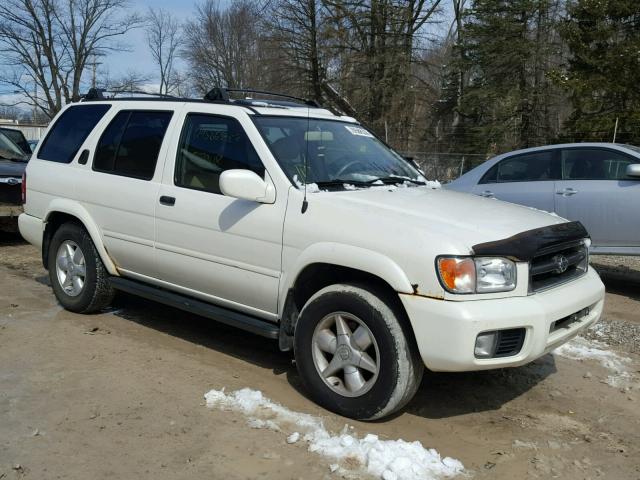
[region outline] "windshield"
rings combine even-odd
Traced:
[[[364,185],[386,183],[402,183],[406,181],[415,184],[423,184],[425,180],[420,173],[404,159],[387,147],[367,130],[360,126],[339,121],[288,117],[274,117],[260,116],[253,119],[278,162],[289,178],[299,185],[306,183],[340,187],[344,184]],[[308,162],[305,169],[305,157]]]

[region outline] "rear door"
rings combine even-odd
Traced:
[[[472,190],[475,194],[532,207],[550,212],[554,211],[554,181],[559,178],[559,164],[557,156],[557,150],[551,149],[542,151],[515,155],[505,158],[492,167]]]
[[[155,277],[157,273],[155,268],[154,241],[155,228],[154,213],[162,172],[163,159],[166,148],[164,139],[174,115],[172,109],[163,105],[155,108],[151,104],[139,109],[124,109],[113,112],[108,124],[94,145],[89,146],[88,158],[93,158],[84,167],[76,187],[77,198],[88,211],[101,230],[105,247],[121,272],[134,276]]]
[[[567,219],[581,221],[592,237],[593,245],[597,247],[640,247],[640,180],[625,175],[626,166],[637,162],[636,158],[615,150],[595,147],[562,148],[561,159],[563,180],[557,182],[555,200],[557,213]]]

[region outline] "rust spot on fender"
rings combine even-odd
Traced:
[[[413,294],[401,293],[399,294],[403,295],[414,296],[425,297],[440,300],[444,300],[444,294],[441,292],[421,292],[419,288],[419,284],[411,284],[413,290]]]

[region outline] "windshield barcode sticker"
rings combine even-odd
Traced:
[[[365,129],[361,127],[353,126],[345,126],[345,127],[351,134],[359,136],[372,137],[373,137],[373,135]]]

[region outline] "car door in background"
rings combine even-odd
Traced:
[[[194,112],[186,114],[180,136],[172,150],[176,166],[168,159],[162,186],[156,201],[156,256],[161,280],[184,292],[207,300],[269,319],[274,319],[277,311],[278,289],[281,270],[282,235],[286,203],[286,192],[278,192],[275,204],[265,204],[224,196],[220,190],[219,180],[222,172],[231,169],[245,169],[253,171],[270,183],[269,176],[239,119],[211,114]]]
[[[556,149],[550,149],[536,152],[514,155],[501,160],[486,173],[472,191],[478,195],[493,198],[524,205],[547,211],[554,212],[554,186],[555,180],[560,178],[560,170]]]
[[[594,247],[640,247],[640,182],[637,178],[627,177],[625,173],[627,165],[638,162],[636,158],[611,149],[592,147],[562,149],[561,160],[563,180],[556,182],[556,213],[565,218],[582,222],[590,234]]]

